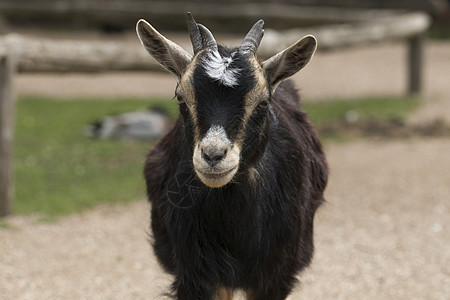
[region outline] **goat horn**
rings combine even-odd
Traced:
[[[203,45],[203,49],[209,48],[213,50],[217,50],[218,48],[217,43],[211,32],[204,26],[202,24],[198,24],[198,28],[200,32],[202,39]]]
[[[187,14],[187,24],[189,33],[193,48],[194,54],[195,55],[196,54],[203,49],[202,37],[198,26],[191,13],[189,11]]]
[[[264,27],[264,22],[261,18],[260,20],[256,22],[247,34],[244,39],[239,48],[239,50],[243,52],[247,51],[256,52],[262,39],[264,32],[263,25]]]

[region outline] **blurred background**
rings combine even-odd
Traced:
[[[314,34],[318,40],[318,51],[307,67],[292,77],[302,97],[301,107],[307,112],[324,143],[331,170],[330,182],[326,194],[328,202],[319,211],[316,221],[316,256],[311,267],[302,276],[302,286],[290,299],[448,299],[450,292],[450,155],[450,2],[446,0],[244,0],[153,1],[143,0],[0,0],[0,299],[160,299],[170,281],[158,267],[148,242],[149,206],[146,200],[142,171],[146,153],[169,128],[178,115],[177,102],[172,100],[177,80],[161,69],[141,47],[134,30],[137,20],[144,18],[163,34],[192,53],[185,23],[185,12],[190,11],[199,23],[206,25],[221,44],[237,46],[256,20],[265,20],[265,36],[257,54],[263,60],[284,49],[306,34]]]

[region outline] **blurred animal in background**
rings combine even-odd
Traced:
[[[161,110],[155,109],[154,110],[130,112],[105,117],[94,122],[86,128],[86,135],[94,138],[105,139],[124,139],[144,141],[153,141],[158,139],[168,132],[172,126],[172,122],[165,112]]]

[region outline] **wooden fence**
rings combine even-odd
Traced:
[[[161,67],[149,56],[137,42],[135,46],[128,46],[110,42],[62,41],[34,38],[10,34],[0,38],[0,217],[10,213],[13,190],[12,175],[12,152],[14,113],[14,103],[13,82],[15,72],[96,72],[119,71],[161,71]],[[311,28],[306,30],[294,29],[279,31],[267,29],[263,40],[258,51],[258,55],[263,58],[282,50],[306,34],[312,34],[316,36],[319,42],[319,50],[329,50],[388,40],[404,40],[408,45],[408,93],[418,94],[421,90],[422,74],[422,56],[425,33],[430,24],[430,19],[428,15],[419,12],[407,13],[397,13],[390,11],[364,11],[355,14],[354,20],[349,14],[349,22],[344,24]],[[365,16],[365,21],[361,21],[361,16]]]
[[[49,26],[70,27],[76,26],[95,27],[100,27],[112,29],[131,29],[135,21],[144,16],[152,20],[152,24],[161,29],[181,30],[185,28],[184,19],[179,17],[187,11],[192,11],[193,15],[215,32],[224,31],[228,33],[232,31],[236,32],[261,16],[278,29],[295,27],[301,24],[316,24],[344,22],[357,19],[364,20],[382,13],[393,13],[392,9],[419,10],[436,14],[438,9],[435,4],[446,0],[302,0],[193,0],[186,1],[178,0],[70,0],[1,0],[0,5],[0,14],[6,23],[17,24],[30,24],[37,23]]]
[[[12,149],[14,121],[14,98],[12,85],[13,75],[13,59],[6,53],[0,53],[0,217],[8,215],[11,211],[11,203],[13,195],[12,172]]]

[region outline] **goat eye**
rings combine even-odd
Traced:
[[[181,104],[185,103],[184,98],[182,96],[178,95],[177,94],[177,99],[179,103],[180,104]]]
[[[258,108],[264,109],[268,107],[269,103],[267,100],[265,100],[263,101],[258,104]]]

